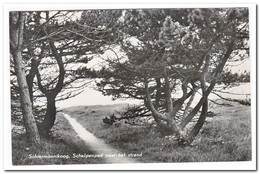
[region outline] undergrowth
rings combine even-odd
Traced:
[[[145,162],[207,162],[230,161],[251,161],[251,130],[250,107],[238,105],[232,107],[221,107],[216,111],[217,115],[209,121],[206,122],[202,129],[200,134],[196,138],[194,142],[189,146],[183,147],[176,146],[173,142],[174,141],[169,135],[168,137],[162,136],[157,132],[156,128],[150,125],[144,126],[133,126],[124,124],[117,126],[114,125],[110,126],[103,123],[101,119],[114,112],[119,107],[111,106],[87,107],[74,107],[66,109],[65,112],[69,113],[73,117],[88,130],[93,133],[98,137],[104,139],[109,144],[122,151],[129,153],[142,153],[142,160]]]

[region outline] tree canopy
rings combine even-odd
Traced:
[[[149,111],[163,133],[174,134],[182,145],[191,143],[203,125],[208,111],[208,97],[216,85],[222,83],[227,84],[238,79],[247,78],[234,75],[225,69],[227,62],[244,59],[249,56],[249,21],[247,8],[203,8],[199,9],[191,8],[169,9],[94,10],[76,11],[47,11],[25,12],[27,18],[24,22],[24,42],[22,46],[22,58],[26,65],[27,72],[26,76],[31,102],[36,98],[42,96],[46,98],[46,111],[42,125],[48,133],[55,121],[56,109],[55,103],[57,99],[65,99],[78,93],[71,94],[79,89],[83,89],[84,83],[90,78],[97,79],[97,88],[105,95],[111,95],[114,99],[121,98],[132,98],[142,100],[145,109]],[[90,60],[97,59],[95,55],[104,54],[109,49],[115,56],[103,58],[107,62],[99,70],[91,69],[86,66]],[[12,94],[18,89],[15,77],[12,81]],[[70,85],[78,80],[83,79],[78,87]],[[191,121],[196,116],[200,117],[194,125]],[[200,99],[194,102],[194,96],[200,93]],[[12,70],[13,75],[17,74]]]
[[[23,12],[26,18],[23,23],[24,29],[24,42],[22,45],[22,60],[26,65],[26,76],[31,102],[45,101],[44,106],[46,106],[43,121],[38,119],[41,123],[39,125],[40,131],[47,135],[55,122],[56,108],[56,100],[63,100],[76,95],[82,91],[85,84],[82,79],[77,85],[77,83],[82,77],[74,72],[80,67],[83,66],[92,59],[90,55],[96,53],[102,53],[104,45],[113,44],[117,38],[116,29],[116,17],[120,11],[118,10],[113,11],[99,10],[89,10],[85,11],[33,11]],[[14,95],[13,99],[18,99],[20,95],[16,95],[17,91],[16,74],[11,68],[12,81],[12,92]],[[39,113],[35,113],[36,117],[39,118]],[[13,107],[13,111],[18,109]]]
[[[100,90],[106,95],[113,95],[115,98],[126,97],[142,99],[159,125],[165,126],[170,130],[175,133],[178,139],[186,139],[182,143],[190,143],[197,134],[204,122],[208,111],[208,97],[214,88],[216,84],[224,80],[221,76],[227,62],[237,58],[238,55],[242,59],[248,56],[249,45],[248,38],[248,8],[222,8],[220,9],[183,9],[161,10],[125,10],[124,20],[121,21],[121,30],[123,33],[123,37],[120,42],[121,50],[125,55],[113,60],[109,59],[111,65],[108,69],[103,69],[103,79],[98,85]],[[191,130],[186,130],[187,125],[195,115],[201,113],[198,121]],[[195,105],[195,107],[191,108],[194,96],[199,90],[201,93],[201,98]],[[177,118],[177,113],[181,113],[181,119]],[[242,55],[241,50],[245,50]]]

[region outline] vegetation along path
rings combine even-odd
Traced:
[[[122,153],[106,144],[105,144],[103,140],[99,139],[93,135],[93,134],[88,131],[80,124],[75,120],[77,119],[72,118],[70,115],[63,113],[63,115],[68,121],[77,134],[86,144],[90,149],[96,152],[98,156],[104,157],[107,163],[132,163],[136,162],[132,159],[126,157],[126,154]]]

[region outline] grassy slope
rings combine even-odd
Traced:
[[[45,165],[50,164],[48,165],[67,164],[89,164],[104,163],[103,159],[91,158],[73,158],[73,153],[78,154],[94,154],[86,146],[83,141],[77,138],[75,131],[71,127],[64,117],[59,114],[57,116],[57,122],[53,129],[54,133],[53,134],[54,138],[48,139],[42,139],[43,148],[39,149],[31,146],[27,143],[24,135],[16,136],[12,136],[12,149],[13,165]],[[37,158],[35,159],[29,158],[30,153],[32,155],[36,154],[37,155],[67,155],[71,157],[69,159],[63,158],[43,158],[41,159]]]
[[[171,138],[166,138],[161,136],[152,128],[148,126],[147,127],[115,126],[107,126],[102,121],[103,118],[112,114],[116,110],[122,109],[123,105],[112,105],[110,106],[81,106],[64,109],[64,112],[66,112],[76,119],[89,131],[93,133],[98,137],[104,139],[109,144],[126,153],[142,153],[142,157],[138,160],[145,162],[169,162],[212,161],[246,161],[251,160],[251,130],[250,107],[240,105],[236,105],[233,107],[219,107],[213,110],[217,113],[217,116],[213,118],[209,118],[207,123],[204,126],[199,135],[191,146],[185,147],[173,147]]]
[[[63,110],[75,118],[89,131],[93,133],[98,137],[104,139],[109,144],[127,154],[132,153],[142,153],[142,158],[135,158],[141,162],[164,162],[217,161],[246,161],[251,160],[250,107],[238,105],[234,107],[219,107],[213,110],[218,114],[213,118],[208,118],[201,132],[192,145],[187,147],[176,147],[172,146],[172,141],[170,137],[165,138],[159,135],[154,128],[147,126],[128,126],[122,125],[118,127],[105,125],[101,119],[108,116],[118,110],[122,109],[125,105],[111,105],[109,106],[81,106],[68,108]],[[66,164],[77,164],[104,163],[103,159],[87,158],[72,158],[72,153],[91,154],[94,152],[89,151],[84,142],[77,137],[76,134],[64,117],[58,114],[57,119],[57,123],[53,128],[55,138],[43,140],[43,149],[38,149],[31,147],[27,144],[23,135],[12,137],[13,149],[12,153],[13,157],[13,165],[19,165]],[[71,159],[29,159],[29,154],[44,155],[64,155],[69,155]]]

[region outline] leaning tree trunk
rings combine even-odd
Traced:
[[[189,77],[184,79],[182,85],[182,93],[183,91],[182,97],[177,100],[173,102],[171,96],[171,88],[169,78],[167,71],[164,72],[165,88],[166,113],[164,114],[160,113],[157,108],[153,105],[150,93],[148,87],[148,77],[146,76],[144,80],[145,82],[146,102],[149,110],[151,111],[154,118],[160,120],[167,123],[166,125],[170,128],[178,141],[182,145],[190,145],[198,134],[204,123],[207,115],[208,107],[208,97],[217,82],[217,79],[220,73],[222,72],[225,65],[233,50],[234,46],[234,39],[232,39],[227,46],[227,49],[224,54],[220,62],[216,67],[214,71],[212,79],[208,87],[206,85],[206,81],[205,79],[208,73],[210,64],[210,57],[208,56],[206,57],[201,74],[201,80],[200,78],[202,92],[202,96],[197,104],[191,111],[187,111],[184,118],[182,119],[181,123],[176,123],[176,116],[177,114],[185,103],[185,100],[193,94],[197,90],[196,88],[192,89],[189,93],[187,91],[188,83],[192,83],[192,81],[189,81]],[[191,121],[202,107],[202,111],[198,120],[194,127],[188,132],[185,132],[184,129],[186,126]]]
[[[208,100],[206,100],[203,105],[202,107],[202,111],[198,120],[194,127],[190,132],[188,136],[188,142],[193,142],[194,138],[197,136],[205,121],[207,116],[208,108]]]
[[[19,13],[10,13],[10,34],[11,50],[14,61],[14,66],[17,77],[17,78],[19,89],[21,105],[23,116],[23,120],[29,142],[36,146],[40,147],[40,139],[37,128],[35,119],[33,115],[29,92],[27,83],[26,79],[25,66],[22,59],[22,48],[23,36],[23,32],[25,17],[23,13],[21,12],[17,12]]]
[[[180,125],[183,130],[187,124],[191,121],[198,112],[199,110],[202,106],[208,99],[208,97],[211,92],[214,88],[217,82],[217,78],[223,70],[224,67],[228,59],[233,51],[233,50],[235,43],[233,38],[228,45],[227,49],[224,55],[223,56],[222,60],[218,65],[215,70],[213,77],[213,79],[210,83],[209,88],[208,86],[206,90],[205,83],[206,83],[202,78],[202,81],[201,82],[204,87],[201,88],[205,88],[203,90],[203,94],[200,100],[192,111],[182,120],[181,125]],[[205,72],[208,66],[206,62],[205,68]]]
[[[167,124],[164,125],[172,132],[175,133],[178,139],[182,139],[185,137],[183,132],[177,124],[177,123],[173,116],[177,111],[175,110],[177,109],[173,107],[173,103],[171,97],[171,90],[168,76],[167,75],[166,68],[165,71],[165,78],[164,76],[165,83],[165,87],[166,105],[166,110],[167,110],[166,114],[163,114],[158,111],[154,106],[152,102],[151,96],[148,87],[148,79],[149,78],[145,77],[145,81],[144,85],[145,85],[146,98],[146,102],[149,109],[152,113],[153,117],[156,119],[161,120],[167,123]],[[182,102],[184,102],[183,99],[186,98],[187,94],[187,90],[183,95],[181,99],[177,105],[176,105],[179,109],[181,101]],[[182,88],[186,88],[187,84],[187,82],[186,80]]]
[[[48,137],[51,129],[53,126],[55,122],[56,118],[56,107],[55,105],[56,101],[56,97],[62,89],[65,75],[64,63],[63,63],[61,54],[59,54],[56,47],[54,43],[54,41],[50,40],[49,43],[51,49],[54,57],[59,67],[59,72],[58,81],[56,85],[53,89],[46,89],[44,86],[43,88],[41,76],[37,68],[37,79],[39,88],[42,93],[46,96],[47,100],[47,107],[44,119],[40,125],[39,126],[41,135],[45,137]]]

